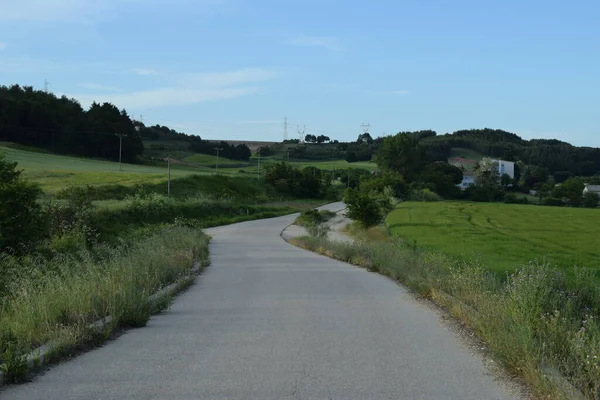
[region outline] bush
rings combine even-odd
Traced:
[[[583,206],[587,208],[597,208],[600,201],[600,197],[597,193],[591,192],[586,192],[583,196]]]
[[[506,193],[504,197],[504,203],[509,204],[529,204],[529,202],[527,198],[523,196],[518,198],[515,194],[511,193]]]
[[[501,187],[497,185],[493,186],[490,185],[486,186],[477,185],[473,185],[468,187],[464,192],[465,197],[473,201],[480,202],[488,202],[501,201],[504,197],[504,193]]]
[[[411,191],[408,200],[415,201],[420,201],[433,202],[442,200],[442,198],[438,195],[429,189],[425,188],[423,189],[415,189]]]
[[[360,223],[367,228],[377,225],[382,222],[387,214],[392,211],[397,201],[393,196],[393,189],[387,186],[382,193],[374,191],[368,192],[364,190],[351,188],[347,189],[344,195],[344,201],[348,208],[348,217]]]
[[[331,180],[324,179],[325,177],[320,169],[313,167],[306,167],[301,170],[293,167],[284,163],[279,163],[266,168],[265,176],[265,180],[276,188],[278,192],[302,198],[321,198],[330,186]]]
[[[382,192],[387,187],[391,187],[393,191],[393,195],[397,198],[401,199],[406,197],[408,191],[406,182],[401,174],[393,171],[385,171],[372,175],[367,172],[367,173],[360,177],[360,189],[369,192],[373,191]]]
[[[542,204],[548,206],[563,206],[564,204],[563,200],[559,198],[551,197],[546,197],[542,199]]]
[[[321,222],[317,223],[309,223],[305,225],[305,227],[310,236],[318,238],[321,238],[326,237],[330,230],[329,226],[325,225]]]
[[[41,237],[44,231],[41,209],[37,201],[41,191],[38,187],[28,182],[21,175],[21,171],[16,170],[17,164],[6,161],[4,155],[0,154],[0,252],[10,250],[14,252],[24,252]]]

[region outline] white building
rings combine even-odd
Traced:
[[[584,190],[583,189],[583,194],[590,192],[595,193],[600,195],[600,185],[592,185],[586,184]]]
[[[498,170],[500,177],[505,174],[509,175],[511,179],[514,179],[515,175],[514,173],[515,169],[515,164],[514,162],[495,159],[491,161],[494,161],[498,166]]]
[[[464,171],[463,174],[463,179],[459,186],[462,190],[464,190],[471,186],[475,184],[475,177],[473,172],[471,171]]]
[[[497,165],[498,169],[499,176],[506,174],[512,179],[514,179],[515,163],[510,161],[506,161],[497,159],[490,160]],[[473,171],[463,171],[463,180],[458,186],[463,190],[470,186],[475,184],[475,176]],[[459,167],[464,164],[454,162],[456,163],[452,164]]]

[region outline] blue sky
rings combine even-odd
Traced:
[[[600,146],[600,4],[597,0],[563,1],[543,0],[352,1],[318,0],[0,0],[0,84],[20,83],[42,88],[47,78],[54,93],[77,97],[85,107],[93,101],[110,101],[149,124],[163,124],[210,139],[282,140],[284,116],[288,116],[290,137],[295,137],[297,125],[306,125],[307,133],[324,134],[339,140],[353,140],[361,131],[361,123],[371,123],[373,136],[405,130],[434,129],[440,134],[460,129],[489,127],[509,130],[527,138],[551,137],[579,145]]]

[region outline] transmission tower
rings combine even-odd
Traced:
[[[48,93],[50,84],[47,79],[45,79],[44,84],[44,92]]]
[[[297,129],[299,141],[301,144],[304,140],[304,136],[306,129],[306,125],[303,125],[302,129],[298,124]]]
[[[369,123],[365,124],[364,122],[362,125],[361,123],[361,128],[363,129],[363,133],[369,133],[371,126]]]
[[[288,134],[288,120],[286,116],[284,119],[284,141],[287,141],[289,139]]]

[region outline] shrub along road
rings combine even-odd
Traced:
[[[189,290],[177,298],[169,311],[153,317],[145,328],[128,331],[106,345],[49,370],[26,385],[8,387],[0,394],[3,399],[353,399],[508,399],[515,397],[487,371],[483,363],[444,326],[435,312],[413,300],[406,290],[386,278],[340,262],[296,248],[284,242],[279,235],[283,228],[294,221],[295,215],[207,229],[214,237],[211,246],[212,264]],[[344,206],[338,203],[327,207],[338,211]]]

